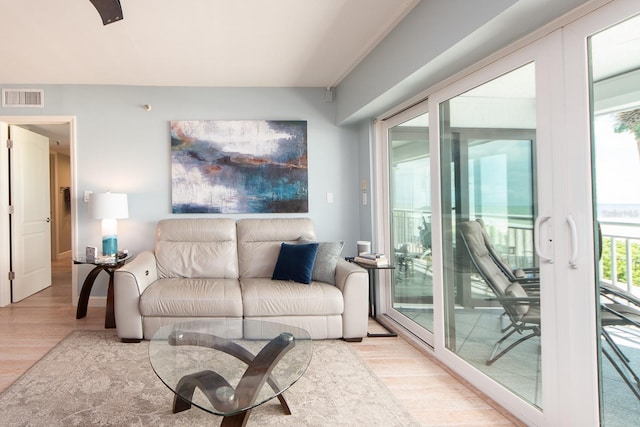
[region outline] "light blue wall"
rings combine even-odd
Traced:
[[[367,121],[417,95],[438,83],[541,27],[590,0],[503,0],[481,1],[460,0],[432,1],[422,0],[407,16],[336,88],[336,97],[338,104],[337,123],[353,123],[363,120]]]
[[[171,187],[169,121],[183,119],[275,119],[307,120],[308,127],[309,214],[289,214],[277,216],[307,216],[314,219],[320,240],[345,240],[344,255],[354,255],[355,241],[359,239],[358,134],[355,128],[334,125],[336,103],[325,103],[325,88],[193,88],[114,86],[69,86],[21,85],[25,87],[44,88],[45,109],[0,108],[0,115],[70,115],[76,117],[77,129],[73,201],[77,206],[78,251],[89,245],[100,247],[100,222],[88,217],[88,206],[82,200],[84,190],[123,192],[128,193],[130,218],[119,222],[119,247],[128,249],[134,254],[153,247],[156,221],[163,218],[198,216],[221,216],[238,218],[244,215],[175,215],[171,213]],[[333,192],[334,204],[327,204],[327,192]],[[152,110],[147,112],[141,107],[150,103]]]

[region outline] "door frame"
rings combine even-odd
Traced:
[[[444,326],[442,292],[434,287],[434,353],[439,360],[523,421],[532,425],[599,425],[599,411],[596,343],[598,339],[595,315],[595,274],[589,263],[594,258],[591,203],[589,94],[585,63],[586,43],[575,49],[567,49],[567,40],[580,36],[576,29],[597,19],[601,25],[600,30],[638,12],[637,0],[593,0],[535,32],[421,93],[385,114],[390,115],[429,97],[432,176],[440,176],[439,120],[437,116],[440,102],[461,93],[459,89],[446,96],[442,95],[462,81],[494,67],[505,59],[549,37],[553,38],[553,49],[548,49],[551,68],[544,70],[545,90],[537,95],[538,109],[547,110],[545,127],[538,123],[538,143],[546,152],[538,152],[538,157],[548,156],[554,144],[552,162],[548,166],[563,187],[551,197],[553,218],[547,223],[552,229],[553,244],[546,249],[553,250],[554,264],[541,265],[541,269],[553,286],[550,297],[545,300],[548,323],[561,326],[561,330],[544,332],[543,352],[552,347],[563,360],[553,360],[553,354],[546,353],[543,370],[545,376],[544,411],[536,410],[504,387],[477,371],[444,347]],[[439,180],[432,179],[432,251],[434,283],[442,283],[441,189]],[[569,265],[572,243],[568,215],[572,215],[578,229],[578,269]],[[384,186],[385,169],[375,168],[376,174],[384,178],[378,180],[377,193],[383,195],[388,188]],[[378,219],[377,235],[384,241],[385,229]],[[538,176],[538,183],[552,179],[549,174]],[[376,150],[383,138],[378,130],[376,134]],[[379,159],[374,159],[374,166],[381,167]],[[539,215],[551,215],[545,211],[540,211]],[[381,209],[378,205],[375,213],[379,215]],[[550,383],[558,386],[549,390]]]
[[[482,390],[524,422],[533,425],[558,425],[557,420],[561,411],[555,383],[559,382],[558,367],[554,354],[558,339],[558,331],[554,328],[546,328],[541,336],[542,350],[542,371],[545,375],[543,383],[543,410],[538,409],[471,365],[446,347],[445,338],[446,320],[444,292],[444,270],[442,200],[442,170],[440,164],[442,153],[440,145],[440,104],[461,94],[532,62],[536,68],[536,153],[538,216],[552,216],[553,203],[552,194],[553,183],[551,173],[542,173],[558,163],[551,153],[555,124],[552,106],[557,104],[557,79],[553,78],[563,64],[558,59],[561,53],[561,30],[557,30],[530,44],[506,55],[481,69],[475,71],[431,95],[429,100],[432,166],[432,237],[433,283],[442,283],[443,289],[433,294],[436,311],[434,330],[436,329],[434,352],[440,360],[475,386]],[[553,287],[544,287],[541,302],[542,317],[554,323],[557,305]],[[552,284],[554,280],[553,264],[540,262],[540,276],[543,283],[548,282]],[[545,233],[551,235],[552,231],[548,228]],[[545,251],[553,249],[545,246]]]
[[[639,13],[640,7],[636,0],[616,0],[568,25],[564,29],[563,45],[565,64],[564,71],[566,108],[564,112],[566,151],[566,177],[567,187],[572,189],[565,199],[567,215],[571,215],[576,225],[577,253],[576,266],[564,269],[562,297],[573,296],[575,303],[557,315],[570,322],[571,329],[567,332],[567,339],[572,339],[561,349],[571,355],[569,359],[579,363],[567,364],[561,368],[579,385],[573,388],[573,407],[581,411],[586,407],[579,402],[592,401],[596,410],[601,407],[599,384],[598,343],[600,339],[596,312],[598,295],[595,251],[592,160],[591,88],[587,43],[588,37]],[[599,419],[601,410],[596,415]]]
[[[76,116],[37,116],[17,115],[15,116],[0,116],[0,122],[10,125],[43,124],[65,124],[69,126],[70,138],[70,169],[72,188],[77,188],[77,180],[75,175],[76,165],[75,145],[76,135]],[[9,280],[10,262],[10,246],[8,238],[3,238],[0,248],[0,308],[11,304],[11,284]],[[9,221],[9,173],[0,173],[0,234],[8,237],[10,232]],[[77,203],[71,203],[71,252],[76,254],[77,242],[76,224],[77,212]],[[0,149],[0,165],[8,165],[9,160],[8,149],[6,149],[6,141],[2,141],[2,149]],[[71,302],[78,300],[76,286],[72,286]],[[71,279],[74,284],[75,279]]]
[[[378,121],[376,125],[376,140],[380,142],[374,145],[375,156],[375,186],[377,194],[383,195],[375,206],[376,220],[376,247],[390,255],[394,254],[394,248],[391,247],[391,203],[390,199],[391,191],[390,179],[391,179],[389,151],[389,130],[409,120],[428,113],[428,99],[425,99],[415,105]],[[385,314],[430,346],[433,346],[434,333],[410,320],[393,307],[394,300],[393,296],[392,275],[390,271],[385,271],[385,274],[379,274],[380,282],[377,291],[381,294],[375,299],[379,302],[378,313]],[[434,194],[431,195],[432,213],[433,217],[433,202]],[[433,285],[433,292],[438,293],[437,287]],[[435,295],[434,297],[434,309],[435,307]]]

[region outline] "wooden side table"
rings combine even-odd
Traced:
[[[95,265],[85,279],[80,294],[77,308],[76,319],[80,319],[86,316],[89,299],[92,288],[97,277],[104,270],[109,276],[106,311],[105,314],[105,328],[116,328],[114,305],[114,271],[123,266],[130,257],[128,254],[126,257],[118,259],[112,262],[100,262],[96,260],[90,261],[83,257],[73,259],[74,264]]]

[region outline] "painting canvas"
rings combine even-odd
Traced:
[[[307,121],[231,121],[206,120],[202,121],[171,121],[172,194],[172,213],[299,213],[308,212],[307,127]]]

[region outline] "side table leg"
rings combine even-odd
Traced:
[[[370,317],[374,320],[380,325],[388,331],[388,333],[367,333],[367,337],[397,337],[397,334],[379,321],[377,317],[377,299],[376,295],[377,287],[377,277],[375,269],[368,269],[369,278],[370,296]]]
[[[91,271],[86,277],[82,287],[78,302],[76,317],[76,319],[80,319],[86,317],[88,303],[91,291],[96,278],[101,271],[103,270],[103,266],[98,266],[91,270]]]
[[[115,328],[116,326],[114,307],[114,272],[110,270],[105,270],[110,275],[108,286],[106,306],[105,319],[105,328]]]

